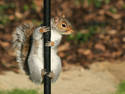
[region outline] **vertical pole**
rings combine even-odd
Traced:
[[[46,47],[45,44],[46,42],[50,41],[51,33],[52,32],[46,32],[44,35],[44,68],[47,73],[49,73],[51,70],[51,48],[50,47]],[[50,27],[51,23],[50,25],[51,13],[51,0],[44,0],[44,26],[49,26]],[[51,79],[47,76],[45,74],[44,79],[44,94],[51,94]]]

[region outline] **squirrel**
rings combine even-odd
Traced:
[[[24,70],[31,80],[37,84],[39,84],[43,83],[43,78],[45,74],[49,74],[47,75],[52,78],[52,82],[55,82],[59,76],[60,73],[62,68],[61,61],[60,57],[57,54],[57,48],[61,41],[62,37],[62,35],[68,35],[73,33],[74,31],[72,28],[72,26],[68,20],[63,16],[61,17],[57,17],[51,18],[51,40],[46,43],[45,42],[45,46],[50,46],[51,48],[51,71],[52,72],[48,73],[44,70],[44,66],[43,45],[43,33],[48,32],[49,32],[50,28],[50,27],[42,26],[38,26],[40,27],[35,28],[33,24],[24,24],[20,26],[18,26],[13,34],[13,46],[15,50],[16,54],[16,60],[19,64],[19,67],[23,70]]]

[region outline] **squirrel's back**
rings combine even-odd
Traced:
[[[30,45],[32,42],[32,34],[34,30],[34,28],[33,24],[23,24],[19,26],[18,26],[14,32],[13,35],[13,46],[15,50],[16,56],[16,60],[19,64],[19,66],[20,68],[25,70],[26,74],[27,73],[29,72],[28,67],[26,61],[27,63],[27,58],[28,58],[31,47],[31,45]]]

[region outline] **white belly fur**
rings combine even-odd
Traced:
[[[32,48],[28,61],[29,68],[30,72],[30,77],[32,81],[38,84],[40,84],[43,80],[43,78],[41,76],[41,70],[44,69],[44,65],[43,50],[43,40],[39,39],[41,40],[37,40],[39,41],[39,45],[38,49],[33,45]],[[57,49],[56,47],[52,47],[51,50],[51,71],[54,72],[55,76],[52,80],[52,82],[56,81],[61,71],[61,65],[62,67],[61,63],[61,60],[59,56],[58,56],[56,52],[57,52],[56,49]],[[51,36],[51,41],[56,41],[55,39],[59,40],[58,43],[59,41],[58,45],[60,43],[61,37],[60,37],[56,35],[55,37],[55,33],[54,35],[52,31]],[[37,51],[38,52],[34,54],[34,50],[38,50]],[[57,44],[56,46],[58,46]],[[56,38],[57,37],[59,38]]]

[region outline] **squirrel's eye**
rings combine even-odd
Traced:
[[[66,24],[62,24],[62,27],[66,27]]]

